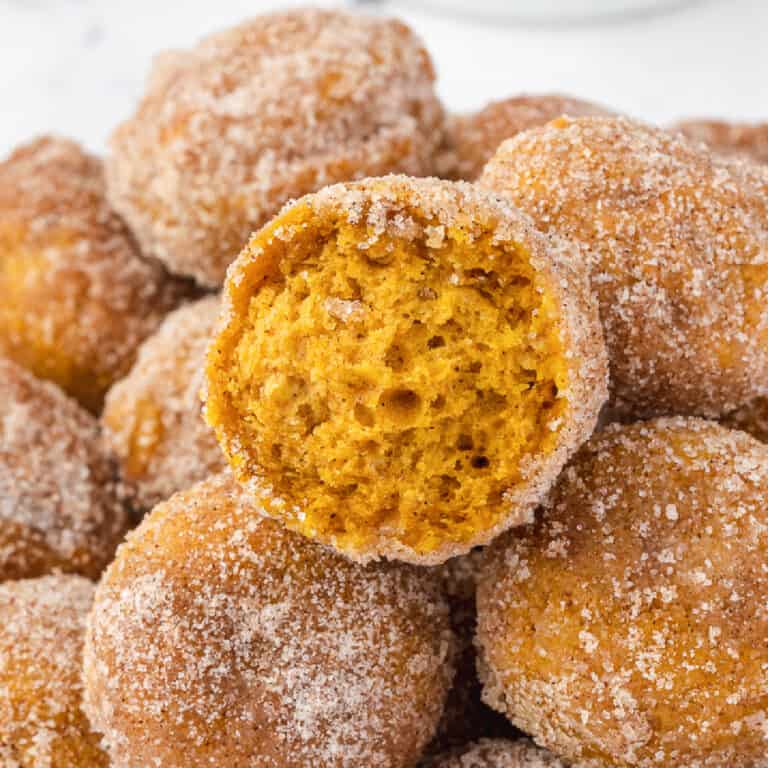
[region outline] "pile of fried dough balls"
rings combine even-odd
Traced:
[[[63,138],[43,137],[15,150],[0,165],[0,760],[3,768],[754,768],[768,764],[768,425],[768,164],[768,127],[699,121],[659,129],[574,98],[536,94],[499,101],[472,115],[448,116],[436,95],[433,62],[413,31],[397,21],[321,9],[265,15],[157,59],[136,113],[116,129],[103,162]]]

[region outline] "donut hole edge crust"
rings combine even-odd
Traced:
[[[768,585],[763,555],[766,539],[765,491],[768,486],[768,448],[746,434],[701,419],[676,417],[629,425],[613,425],[590,440],[569,465],[535,524],[503,536],[487,550],[478,588],[478,640],[485,701],[504,713],[540,744],[578,765],[597,767],[696,765],[704,767],[758,765],[765,755],[764,715],[766,682],[765,603]]]
[[[442,137],[444,113],[434,89],[435,73],[429,54],[413,31],[402,22],[326,9],[297,9],[263,15],[209,36],[189,50],[167,52],[156,60],[137,112],[115,130],[106,164],[110,200],[132,228],[144,251],[162,260],[173,273],[188,275],[211,289],[222,284],[228,266],[253,231],[270,219],[288,201],[335,182],[394,172],[425,176],[432,172],[435,152]]]
[[[124,223],[107,202],[102,161],[70,140],[54,136],[44,136],[20,146],[0,163],[0,352],[43,379],[53,381],[92,413],[99,413],[107,389],[131,367],[139,343],[157,328],[165,314],[196,292],[190,282],[172,278],[158,262],[143,257]]]
[[[51,382],[40,380],[10,360],[0,357],[0,580],[30,578],[57,571],[73,573],[96,579],[109,562],[129,525],[128,512],[113,459],[103,444],[97,420]]]
[[[720,159],[701,146],[663,129],[621,117],[561,117],[546,125],[528,130],[503,143],[485,168],[478,185],[504,193],[545,231],[554,231],[581,245],[599,301],[611,367],[611,405],[627,419],[683,414],[716,419],[764,392],[768,360],[768,324],[764,298],[768,283],[765,255],[768,238],[768,174],[764,167]]]
[[[259,506],[224,472],[158,505],[129,538],[99,585],[85,640],[86,711],[106,738],[115,768],[137,768],[157,764],[196,767],[224,764],[237,768],[303,768],[307,766],[405,768],[414,765],[434,732],[453,673],[454,642],[439,584],[428,572],[399,564],[358,565],[259,514]]]
[[[690,140],[706,144],[713,152],[726,157],[741,159],[768,165],[768,122],[758,123],[733,123],[720,120],[696,119],[681,121],[671,126],[670,130],[681,133]]]
[[[213,295],[185,305],[169,314],[155,333],[147,338],[138,349],[136,361],[126,377],[115,383],[107,394],[101,421],[107,443],[118,460],[121,477],[125,484],[131,501],[139,514],[147,513],[158,503],[201,480],[224,469],[226,462],[212,431],[203,420],[200,394],[206,348],[213,334],[220,308],[219,296]]]
[[[60,768],[109,768],[109,759],[100,746],[100,735],[92,729],[82,709],[81,664],[86,618],[93,599],[94,585],[85,578],[74,575],[51,575],[40,578],[0,583],[0,764],[5,768],[40,768],[45,765]]]
[[[479,178],[485,165],[504,141],[527,129],[544,124],[562,115],[576,116],[607,115],[612,114],[602,106],[574,98],[565,94],[525,94],[491,102],[475,113],[451,115],[446,119],[445,138],[436,160],[438,175],[444,178],[459,180],[474,181]]]
[[[209,351],[206,413],[240,481],[265,482],[284,505],[271,505],[291,527],[360,559],[384,555],[426,564],[441,562],[493,537],[500,529],[526,520],[566,458],[591,433],[596,413],[605,396],[605,355],[596,314],[582,276],[573,266],[573,250],[555,239],[545,240],[503,201],[464,184],[393,176],[329,188],[300,200],[256,235],[232,268],[225,288],[223,325]]]

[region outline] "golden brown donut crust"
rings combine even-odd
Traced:
[[[86,616],[92,604],[94,586],[84,578],[70,575],[57,575],[0,584],[0,764],[5,768],[109,768],[109,759],[100,746],[100,735],[92,730],[82,710],[83,687],[81,677],[82,651]]]
[[[742,164],[720,162],[703,148],[660,129],[619,118],[562,118],[506,141],[486,167],[479,184],[505,193],[546,231],[555,231],[581,244],[599,300],[611,365],[613,404],[619,412],[645,416],[681,413],[717,417],[765,391],[768,376],[768,269],[764,266],[768,239],[768,175]]]
[[[128,525],[126,509],[119,497],[115,466],[102,444],[97,421],[51,383],[40,381],[12,362],[0,357],[0,580],[30,578],[54,571],[75,572],[95,579],[110,560]]]
[[[139,512],[145,512],[177,492],[224,469],[226,462],[213,432],[203,421],[201,395],[205,351],[212,337],[220,306],[219,296],[211,296],[181,307],[168,315],[155,333],[142,343],[132,370],[109,390],[101,418],[108,444],[119,461],[122,478],[130,488],[132,501]]]
[[[223,321],[208,356],[206,413],[238,479],[258,495],[266,486],[284,503],[270,507],[285,523],[362,561],[386,557],[419,564],[437,564],[487,542],[511,526],[526,522],[566,461],[594,429],[597,414],[605,397],[606,363],[593,297],[571,246],[555,236],[544,238],[504,199],[465,183],[391,176],[329,187],[292,205],[255,236],[230,269],[223,296]],[[491,304],[489,292],[517,289],[520,253],[531,276],[522,283],[535,286],[528,295],[546,297],[523,336],[539,347],[551,343],[564,352],[555,358],[565,374],[558,382],[558,416],[543,407],[535,419],[547,419],[546,448],[523,455],[513,480],[504,476],[498,503],[486,502],[481,523],[466,522],[467,504],[457,514],[461,535],[450,532],[447,502],[432,505],[432,497],[392,511],[371,502],[373,523],[358,515],[359,499],[393,487],[407,499],[415,466],[399,461],[401,446],[422,438],[430,448],[434,429],[455,427],[445,412],[473,387],[471,377],[461,379],[464,361],[439,368],[440,355],[483,347],[487,359],[473,363],[489,371],[493,350],[484,338],[444,341],[433,356],[426,341],[412,356],[414,370],[421,364],[459,373],[445,385],[454,391],[430,391],[436,379],[389,361],[390,350],[399,345],[401,317],[432,334],[433,304],[457,300],[463,306],[475,301],[478,314]],[[322,471],[332,463],[327,452],[310,454],[316,422],[305,432],[305,421],[288,410],[297,399],[281,394],[294,386],[299,374],[319,380],[313,371],[288,371],[294,359],[309,359],[308,341],[327,344],[331,357],[347,343],[350,359],[335,360],[322,374],[321,405],[331,402],[327,427],[345,435],[331,442],[366,457],[373,442],[385,465],[393,454],[392,467],[381,471],[378,456],[350,472],[360,493],[346,495],[331,508],[339,483],[325,480]],[[338,298],[308,296],[321,304],[311,317],[323,316],[309,332],[303,309],[286,310],[287,320],[274,329],[250,331],[277,309],[252,309],[262,291],[269,297],[305,274],[296,264],[306,251],[321,247],[338,231],[348,247],[339,274],[356,264],[362,299],[339,304],[353,314],[339,318]],[[417,376],[425,382],[415,417],[426,426],[394,433],[378,407],[392,387],[398,392]],[[366,365],[365,391],[379,420],[361,421],[347,394],[346,372],[355,370]],[[404,252],[390,281],[398,291],[394,307],[383,314],[370,298],[386,278],[387,259]],[[395,340],[386,351],[362,343],[352,328],[358,319],[375,325],[375,339],[392,330]],[[282,343],[272,356],[256,346],[284,331],[299,349],[287,353]],[[455,472],[466,477],[470,492],[484,480],[458,452]],[[421,271],[404,293],[405,270],[420,271],[422,263],[436,266],[435,284],[420,281]],[[286,413],[262,405],[270,387],[287,403]],[[505,318],[493,321],[492,333],[503,334],[515,322],[516,305]],[[251,424],[268,416],[277,436]],[[433,508],[440,519],[434,528],[423,521]],[[306,268],[308,279],[320,270],[314,257]],[[494,472],[498,456],[478,457],[489,465]],[[504,380],[510,391],[495,397],[515,396],[512,382]],[[295,465],[285,458],[289,449],[299,456]],[[241,380],[258,393],[244,395]],[[427,545],[414,544],[416,533],[428,540]],[[316,513],[310,520],[310,504],[318,500]],[[250,402],[263,410],[254,417]],[[364,438],[350,443],[352,431]],[[273,446],[279,436],[287,448]],[[443,397],[440,411],[431,409]],[[325,358],[310,365],[328,365]]]
[[[85,655],[86,710],[105,735],[114,768],[144,768],[153,764],[193,768],[226,765],[236,768],[357,768],[411,768],[434,732],[452,675],[453,640],[438,583],[426,572],[399,565],[359,566],[283,528],[264,516],[227,475],[214,477],[160,504],[128,538],[100,584],[88,627]]]
[[[481,174],[484,166],[495,153],[502,142],[527,129],[542,125],[562,115],[572,116],[609,115],[609,111],[598,105],[565,95],[555,94],[532,94],[516,96],[490,103],[475,113],[447,117],[444,143],[437,157],[437,174],[443,178],[475,181]]]
[[[393,172],[428,176],[442,133],[443,112],[434,91],[434,72],[429,56],[414,33],[401,22],[329,10],[305,9],[263,15],[206,39],[193,49],[169,53],[157,60],[138,111],[114,132],[107,168],[111,201],[132,227],[143,249],[161,259],[173,272],[192,276],[206,286],[221,286],[227,267],[251,235],[289,200],[338,181]]]
[[[723,156],[743,159],[763,164],[768,164],[768,123],[735,123],[717,120],[684,120],[673,125],[672,129],[683,134],[690,140],[704,143],[714,152]]]
[[[182,282],[170,279],[159,264],[142,258],[129,231],[107,203],[101,161],[67,139],[48,136],[19,147],[0,165],[0,351],[40,377],[54,381],[89,410],[99,412],[107,388],[130,368],[138,345],[190,289]]]
[[[768,448],[744,433],[699,419],[674,418],[610,427],[594,436],[566,469],[536,524],[502,537],[489,548],[478,591],[478,643],[482,650],[486,701],[500,709],[541,744],[586,768],[673,766],[751,768],[764,760],[768,653],[766,649],[768,580],[764,558],[768,537]]]

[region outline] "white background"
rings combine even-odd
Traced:
[[[490,99],[525,91],[561,91],[588,98],[645,119],[662,123],[686,115],[711,115],[739,119],[768,119],[768,0],[708,0],[662,15],[610,23],[535,25],[481,23],[421,9],[418,2],[391,2],[386,11],[406,18],[425,39],[439,70],[439,90],[450,108],[472,110]],[[202,35],[268,9],[296,4],[292,2],[239,0],[0,0],[0,156],[15,144],[41,132],[52,131],[78,138],[95,150],[102,150],[113,125],[131,112],[153,55],[164,48],[190,45]],[[483,0],[466,0],[469,8]]]

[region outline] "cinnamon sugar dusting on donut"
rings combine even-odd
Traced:
[[[612,395],[617,408],[639,415],[682,413],[717,416],[764,392],[768,378],[768,265],[768,187],[759,171],[742,164],[721,162],[681,137],[622,118],[564,118],[506,141],[486,168],[480,184],[504,192],[546,231],[556,231],[580,244],[597,292],[611,361]]]
[[[562,115],[572,116],[607,115],[611,113],[603,107],[568,96],[556,94],[519,95],[491,103],[473,114],[455,115],[447,118],[444,142],[436,158],[437,173],[440,177],[473,181],[479,177],[485,164],[494,154],[502,142],[529,128],[540,126]]]
[[[691,140],[704,143],[714,152],[724,156],[740,158],[768,165],[768,123],[732,123],[716,120],[686,120],[675,124],[672,129],[681,133]]]
[[[478,678],[476,667],[476,650],[473,642],[476,630],[477,616],[475,601],[477,575],[483,558],[483,549],[478,547],[465,556],[452,558],[433,570],[439,575],[450,610],[450,618],[457,642],[456,672],[435,737],[426,752],[434,761],[436,755],[444,755],[449,750],[457,750],[474,741],[499,737],[512,737],[517,731],[506,718],[486,705],[481,698],[482,686]]]
[[[122,477],[130,487],[134,504],[142,511],[147,511],[161,501],[224,468],[226,463],[213,433],[203,420],[201,397],[205,351],[213,334],[220,307],[219,296],[211,296],[185,306],[167,316],[158,330],[139,347],[137,359],[128,376],[116,383],[108,393],[102,418],[108,443],[120,461]]]
[[[0,584],[0,759],[4,768],[107,768],[109,759],[99,746],[100,736],[92,730],[81,708],[83,688],[81,677],[82,650],[86,616],[91,606],[94,588],[90,582],[78,576],[48,576]]]
[[[628,765],[643,767],[678,765],[714,768],[726,765],[758,765],[765,755],[768,652],[763,641],[768,631],[768,574],[764,554],[768,539],[768,515],[764,504],[768,487],[768,448],[746,434],[698,419],[672,418],[626,426],[613,425],[587,443],[563,475],[535,524],[496,541],[484,566],[478,594],[479,632],[486,700],[553,751],[589,768]]]
[[[87,635],[85,668],[87,711],[105,735],[115,768],[168,764],[298,768],[313,765],[347,767],[396,768],[414,763],[434,730],[452,674],[453,640],[437,583],[427,574],[404,566],[361,567],[266,520],[227,475],[206,481],[158,506],[122,547],[99,588]]]
[[[422,175],[431,174],[434,150],[441,139],[443,114],[433,86],[434,72],[428,55],[416,36],[401,22],[328,10],[306,9],[264,15],[208,38],[191,50],[166,55],[158,60],[137,113],[116,130],[107,166],[111,200],[131,225],[144,248],[164,261],[172,271],[191,275],[206,285],[221,285],[227,268],[254,230],[266,222],[288,200],[338,181],[395,172]]]
[[[102,444],[97,421],[52,384],[40,381],[10,361],[0,358],[0,579],[33,577],[56,569],[97,577],[112,555],[128,523],[115,476],[115,468]]]
[[[129,231],[107,202],[101,161],[67,139],[47,136],[20,147],[0,164],[0,352],[42,377],[54,381],[89,410],[98,412],[106,389],[130,368],[137,346],[191,290],[186,281],[172,280],[158,263],[142,257]]]

